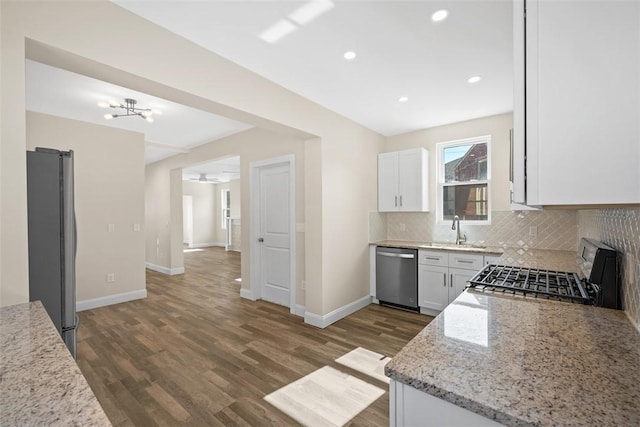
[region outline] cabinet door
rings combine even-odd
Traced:
[[[526,0],[526,82],[525,86],[526,108],[526,135],[527,203],[545,205],[615,204],[640,202],[640,121],[640,2],[598,0],[581,2]]]
[[[467,282],[475,275],[477,271],[471,270],[467,270],[455,268],[449,268],[449,287],[448,302],[451,302],[464,291],[465,287],[469,284]]]
[[[412,149],[398,152],[398,206],[400,211],[427,211],[428,199],[426,192],[427,186],[427,151],[423,149]]]
[[[378,155],[378,210],[381,212],[398,211],[398,155],[396,151],[390,153],[382,153]]]
[[[443,267],[424,265],[419,265],[418,276],[419,283],[418,290],[418,306],[441,311],[449,304],[449,289],[447,277],[448,271],[447,267]]]

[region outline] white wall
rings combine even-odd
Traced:
[[[220,227],[218,213],[219,209],[217,201],[217,196],[219,192],[216,184],[203,184],[198,182],[182,181],[182,187],[183,195],[188,195],[193,197],[193,243],[195,247],[216,245],[225,242],[220,240],[217,231]]]
[[[24,62],[26,57],[207,111],[219,114],[267,129],[285,132],[306,140],[305,191],[310,195],[302,211],[306,213],[304,230],[311,239],[306,239],[307,297],[305,302],[308,312],[323,315],[368,295],[368,212],[376,209],[376,156],[385,141],[383,137],[276,84],[124,10],[111,2],[1,2],[1,52],[2,106],[0,209],[0,296],[2,305],[26,301],[27,297],[24,96]],[[177,215],[157,214],[147,222],[147,228],[153,228],[156,240],[146,242],[147,253],[170,264],[181,265],[182,253],[174,249],[181,244],[181,200],[173,202],[168,199],[146,200],[146,205],[165,209],[172,204],[178,209]],[[147,181],[158,179],[149,185],[156,190],[163,185],[180,189],[179,176],[152,176],[157,171],[147,171]],[[250,224],[243,208],[244,229]],[[128,31],[112,31],[126,27]],[[255,144],[259,151],[264,144]]]
[[[27,111],[27,149],[32,150],[36,147],[43,147],[74,151],[75,161],[75,203],[78,232],[78,246],[76,272],[77,288],[77,300],[80,305],[89,300],[102,299],[121,294],[140,294],[145,292],[144,213],[144,141],[143,134]],[[115,273],[115,282],[107,284],[106,277],[108,273]],[[114,232],[108,232],[108,223],[115,226]],[[134,231],[134,224],[140,224],[140,231]]]
[[[513,126],[512,113],[507,113],[416,131],[387,138],[384,151],[393,151],[411,148],[424,147],[429,151],[429,203],[430,211],[435,212],[437,192],[437,158],[436,143],[487,135],[491,135],[491,182],[490,187],[491,209],[498,211],[510,211],[509,165],[510,149],[509,131]]]

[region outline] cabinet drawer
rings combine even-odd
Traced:
[[[435,251],[419,250],[419,264],[426,265],[442,266],[447,267],[449,264],[449,253],[440,251]]]
[[[465,269],[479,271],[483,266],[483,256],[474,254],[467,254],[449,253],[449,266],[455,268]]]

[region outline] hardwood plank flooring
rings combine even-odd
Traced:
[[[218,248],[207,248],[201,251],[185,253],[185,275],[169,276],[147,270],[147,298],[78,313],[81,321],[78,333],[78,364],[114,426],[166,426],[181,425],[216,426],[297,425],[297,422],[264,400],[265,396],[325,366],[329,366],[386,390],[388,384],[338,363],[334,360],[359,347],[392,357],[433,318],[375,305],[371,305],[324,329],[306,325],[301,318],[290,314],[287,308],[260,301],[255,302],[239,298],[240,254]],[[346,424],[356,426],[388,425],[388,390],[384,395]]]

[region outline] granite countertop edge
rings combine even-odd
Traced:
[[[55,327],[41,302],[35,301],[0,308],[0,351],[3,355],[0,359],[0,425],[66,425],[111,426],[110,422],[99,402]]]
[[[373,241],[368,244],[371,246],[379,246],[394,247],[412,249],[425,250],[448,251],[470,253],[497,255],[502,255],[504,252],[503,248],[491,246],[481,247],[475,247],[472,245],[455,245],[455,243],[443,242],[428,242],[412,241],[390,240]]]
[[[443,379],[444,371],[434,367],[433,357],[439,364],[451,355],[453,370],[445,375],[465,377],[469,364],[460,361],[467,359],[470,347],[453,339],[442,342],[443,312],[410,341],[385,367],[384,372],[387,377],[476,414],[508,426],[575,425],[599,425],[607,420],[613,425],[635,425],[640,418],[640,406],[628,404],[640,396],[640,385],[633,382],[633,376],[640,371],[640,335],[624,313],[618,310],[540,299],[518,299],[512,296],[483,294],[467,290],[451,304],[464,307],[472,296],[484,299],[488,304],[489,314],[493,313],[493,324],[506,326],[494,330],[495,337],[509,337],[495,343],[491,352],[479,359],[503,361],[506,354],[512,366],[517,368],[515,377],[508,373],[492,380],[497,386],[497,395],[493,396],[490,388],[471,388],[468,381]],[[510,386],[527,385],[518,396],[525,400],[533,388],[538,395],[553,396],[545,393],[552,388],[567,388],[569,398],[582,388],[591,394],[584,404],[593,404],[606,395],[614,404],[607,403],[598,413],[589,414],[594,418],[588,420],[578,411],[569,411],[554,419],[553,409],[544,398],[517,401],[505,400],[506,379],[513,381]],[[548,370],[521,371],[520,367],[537,368],[534,363],[539,357],[536,348],[569,341],[573,343],[551,361],[565,360],[572,366],[584,366],[584,374],[576,378],[571,375],[560,375],[557,380]],[[509,313],[518,309],[527,323],[531,320],[536,327],[523,335],[528,339],[516,339],[513,345],[519,345],[512,358],[509,350],[503,351],[509,344],[512,322],[505,321],[504,313]],[[593,375],[602,379],[605,371],[611,375],[609,381],[618,381],[614,388],[596,389],[583,380]],[[572,320],[569,327],[557,322],[559,316]],[[619,355],[614,368],[606,363],[615,355]],[[478,378],[492,374],[490,369],[479,373]],[[584,345],[593,351],[584,358]],[[602,331],[591,329],[595,324],[604,326]],[[569,402],[561,399],[558,403],[560,409]],[[618,416],[609,418],[613,412],[618,410]],[[582,325],[576,324],[574,320],[582,320]],[[451,320],[455,323],[455,308]],[[545,319],[538,325],[537,318]],[[572,363],[580,359],[580,365]],[[493,397],[484,394],[489,392]]]
[[[514,427],[527,426],[534,426],[536,425],[508,414],[498,409],[492,408],[468,397],[464,397],[457,393],[416,379],[392,369],[389,369],[387,364],[384,370],[385,375],[395,381],[414,388],[418,390],[479,415],[505,425]]]

